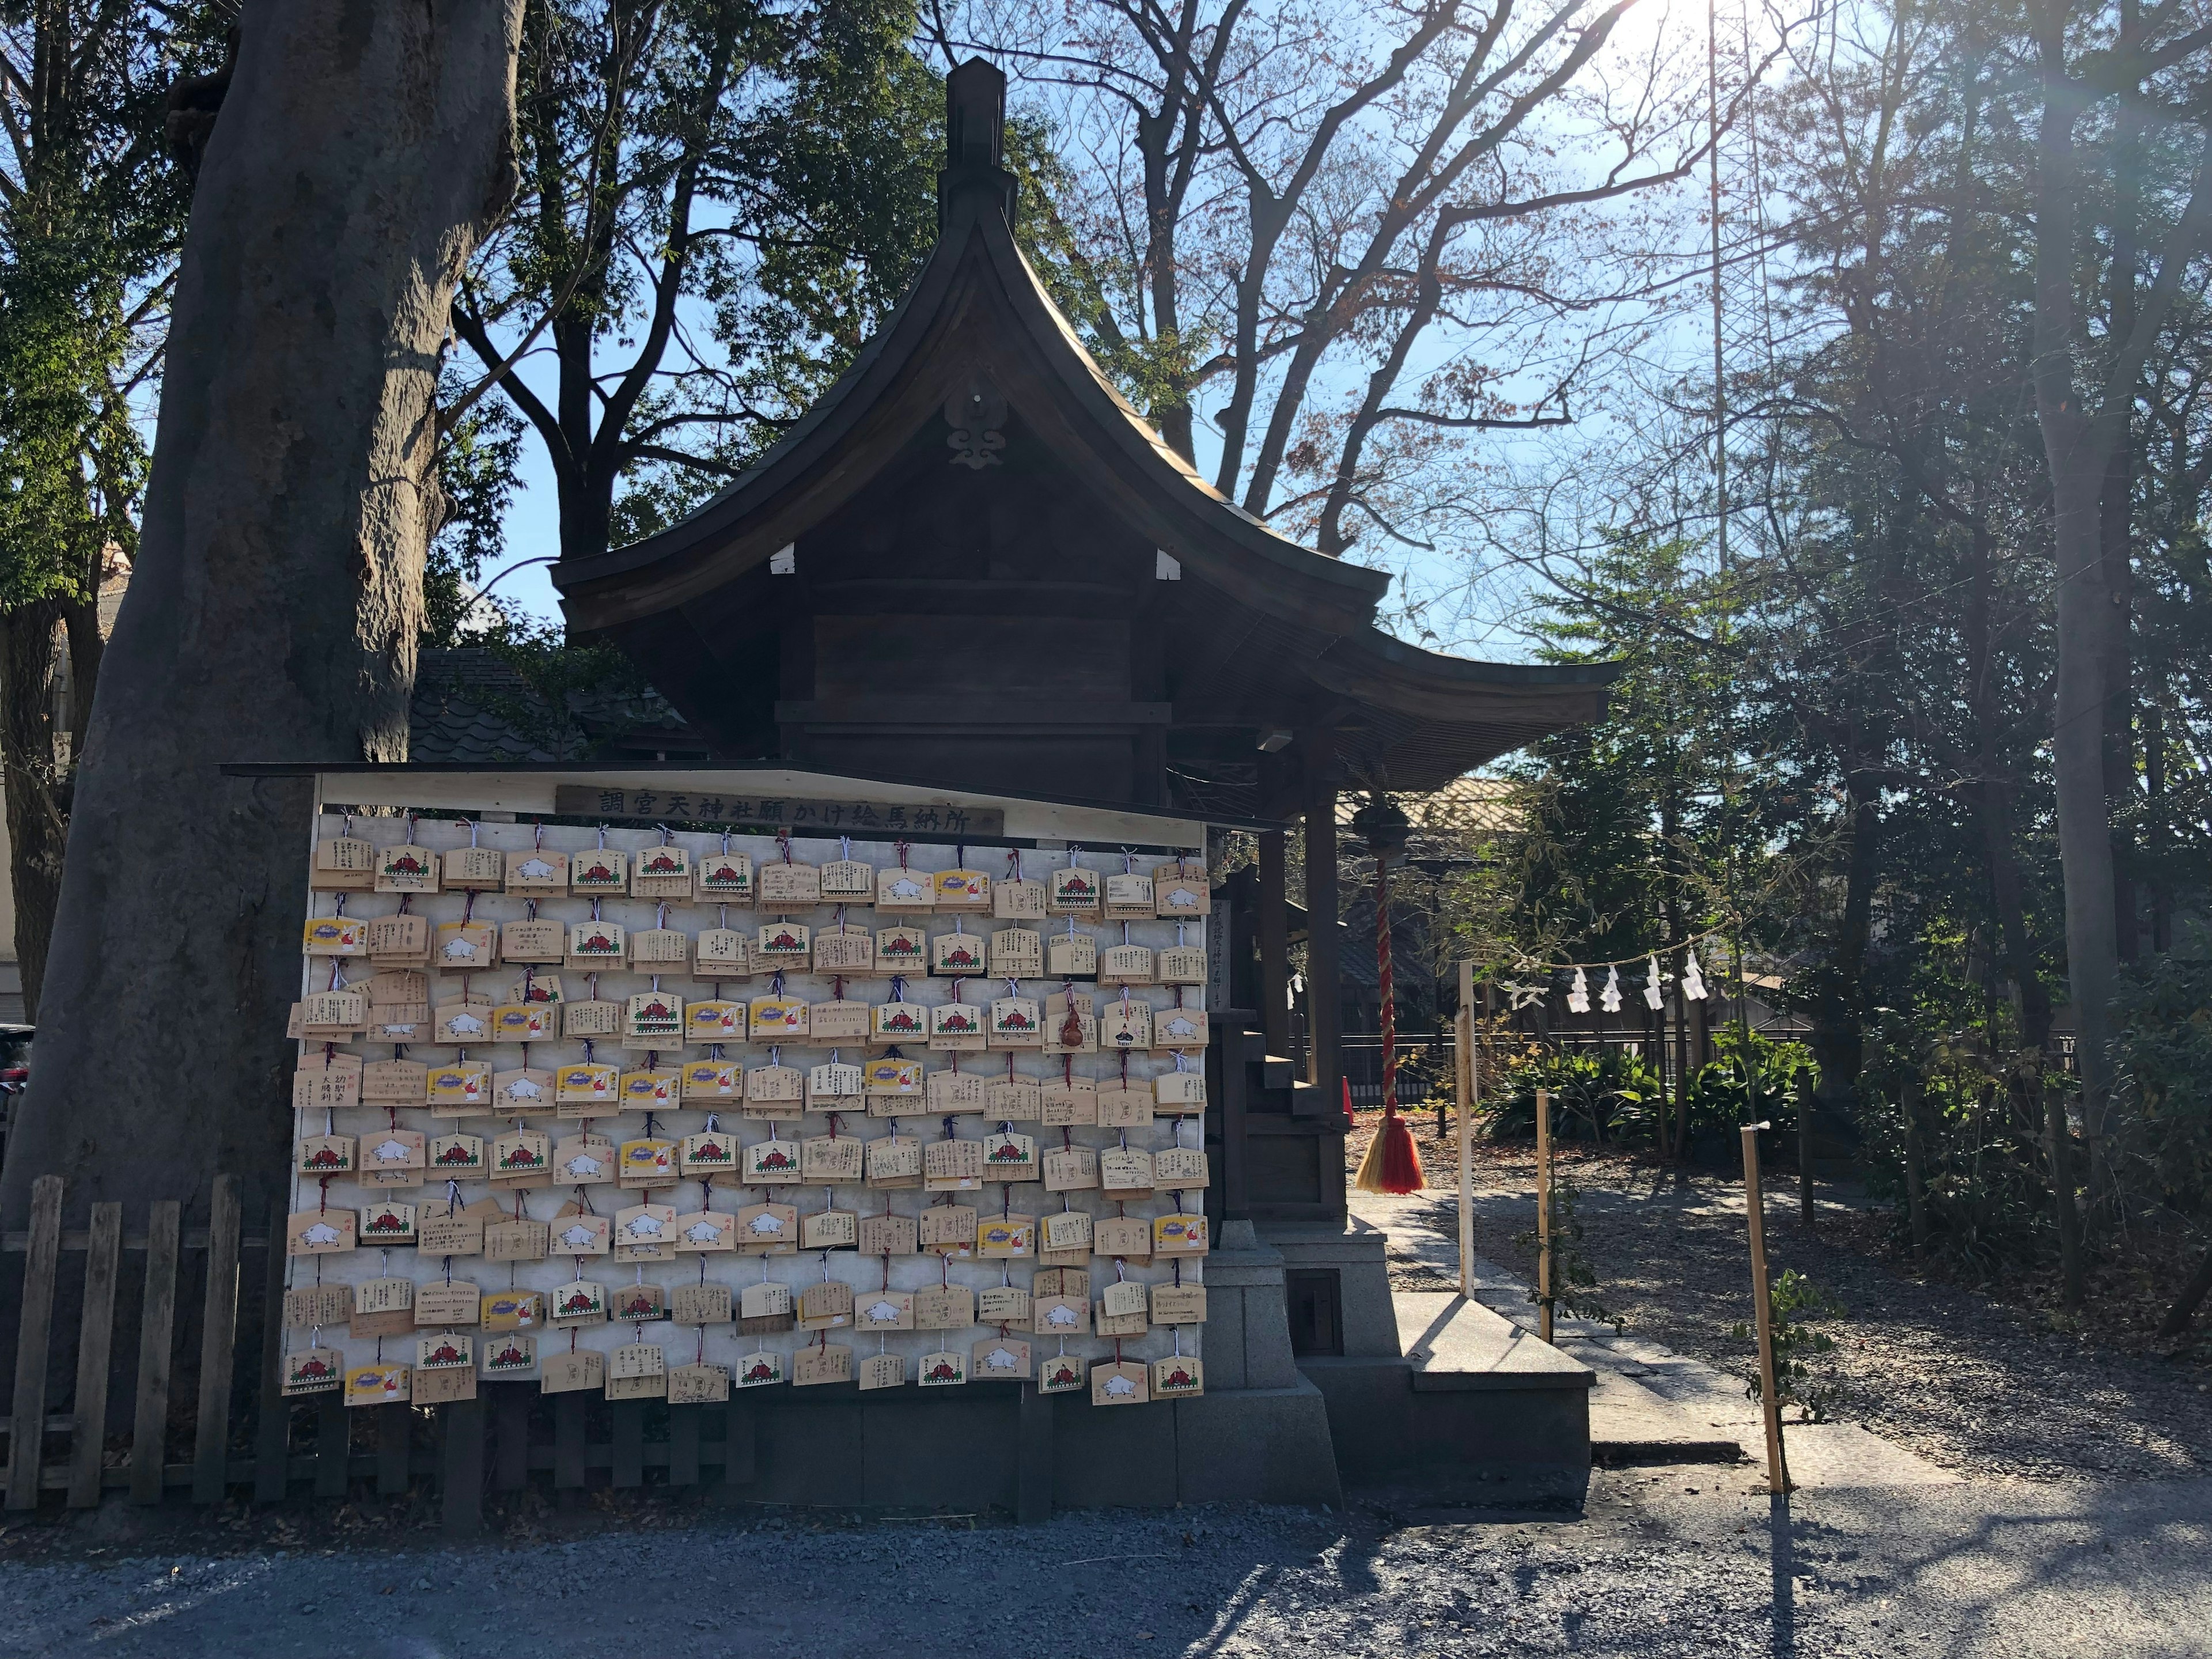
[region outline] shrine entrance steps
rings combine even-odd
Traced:
[[[1353,1217],[1340,1227],[1267,1226],[1262,1235],[1284,1256],[1293,1298],[1291,1322],[1298,1369],[1324,1399],[1338,1469],[1346,1492],[1431,1504],[1577,1505],[1586,1488],[1590,1468],[1590,1369],[1482,1304],[1448,1292],[1389,1291],[1382,1231]]]

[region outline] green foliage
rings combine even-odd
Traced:
[[[1793,1269],[1785,1271],[1770,1287],[1770,1304],[1777,1397],[1780,1406],[1799,1405],[1808,1421],[1818,1422],[1846,1395],[1844,1384],[1833,1375],[1828,1358],[1836,1350],[1835,1340],[1819,1326],[1843,1319],[1848,1311],[1839,1302],[1809,1279]],[[1755,1401],[1763,1398],[1763,1379],[1757,1362],[1755,1328],[1747,1321],[1733,1326],[1729,1334],[1737,1340],[1753,1343],[1753,1362],[1746,1373],[1747,1395]]]
[[[1811,1100],[1819,1085],[1820,1068],[1808,1046],[1791,1041],[1776,1042],[1755,1031],[1747,1034],[1734,1026],[1723,1026],[1711,1034],[1715,1057],[1694,1073],[1685,1092],[1691,1133],[1734,1133],[1749,1122],[1771,1121],[1778,1130],[1794,1130],[1802,1104]]]
[[[97,592],[105,544],[136,552],[136,504],[148,461],[131,400],[160,344],[154,324],[182,231],[188,188],[162,152],[162,88],[173,72],[209,66],[217,49],[218,20],[135,6],[92,8],[9,7],[0,24],[12,63],[38,65],[31,83],[11,86],[9,142],[0,153],[0,607],[47,599],[88,600]]]
[[[1905,1114],[1915,1113],[1929,1252],[1936,1261],[1972,1277],[1990,1281],[2017,1267],[2048,1260],[2055,1249],[2055,1217],[2043,1131],[2043,1072],[2032,1058],[1997,1068],[1973,1032],[1929,1030],[1907,1011],[1884,1009],[1870,1039],[1856,1117],[1870,1194],[1891,1205],[1892,1245],[1901,1252],[1910,1244]],[[2072,1088],[2063,1075],[2052,1085]]]
[[[75,222],[11,246],[0,273],[0,605],[13,607],[50,597],[87,599],[97,590],[101,546],[112,540],[128,555],[136,550],[132,506],[144,478],[146,454],[120,386],[134,349],[132,333],[123,319],[123,279],[98,232]]]
[[[1656,1110],[1664,1096],[1658,1075],[1644,1060],[1617,1044],[1559,1051],[1534,1048],[1506,1061],[1495,1097],[1486,1103],[1482,1132],[1492,1139],[1525,1139],[1534,1135],[1538,1089],[1551,1091],[1554,1135],[1567,1140],[1588,1139],[1597,1143],[1649,1140],[1656,1132]]]
[[[2129,1127],[2123,1147],[2127,1181],[2136,1198],[2198,1216],[2212,1207],[2212,961],[2168,957],[2132,966],[2124,972],[2117,1006],[2116,1087]]]

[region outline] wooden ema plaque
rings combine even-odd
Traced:
[[[374,887],[376,866],[376,850],[372,843],[347,835],[318,841],[311,877],[311,890],[320,891],[364,891]]]

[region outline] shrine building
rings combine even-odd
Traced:
[[[1612,668],[1479,662],[1419,649],[1376,624],[1390,577],[1299,546],[1223,495],[1147,424],[1088,354],[1017,246],[1017,182],[1002,163],[1005,76],[978,58],[948,77],[948,157],[939,181],[939,240],[915,285],[851,368],[750,470],[690,515],[645,541],[553,567],[574,638],[616,643],[684,719],[688,766],[758,766],[1149,811],[1257,834],[1260,877],[1246,914],[1226,918],[1234,1006],[1214,1012],[1207,1139],[1220,1153],[1210,1196],[1224,1238],[1280,1255],[1290,1346],[1302,1367],[1401,1355],[1378,1235],[1346,1218],[1338,984],[1340,929],[1313,928],[1309,943],[1311,1027],[1306,1075],[1293,1078],[1288,1039],[1285,831],[1304,830],[1304,911],[1339,916],[1336,800],[1346,790],[1432,791],[1538,738],[1599,717]]]

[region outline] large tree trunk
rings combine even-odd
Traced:
[[[265,1193],[281,1176],[287,1122],[285,1006],[297,993],[310,792],[305,781],[226,778],[224,761],[339,762],[404,757],[425,546],[434,520],[434,394],[453,286],[465,258],[511,196],[514,76],[521,0],[447,0],[435,7],[258,0],[246,9],[236,71],[204,155],[178,281],[140,556],[104,665],[77,789],[33,1079],[9,1155],[0,1202],[17,1214],[35,1176],[69,1176],[72,1202],[198,1196],[216,1170],[234,1170]]]
[[[2062,862],[2069,975],[2093,1193],[2102,1189],[2111,1079],[2108,1011],[2118,974],[2112,834],[2106,795],[2104,730],[2110,599],[2104,578],[2100,503],[2113,440],[2109,416],[2101,421],[2085,410],[2070,358],[2076,344],[2075,269],[2079,184],[2075,130],[2081,94],[2065,73],[2063,23],[2046,19],[2041,46],[2047,81],[2038,141],[2033,391],[2051,490],[2051,525],[2057,573],[2053,764]]]

